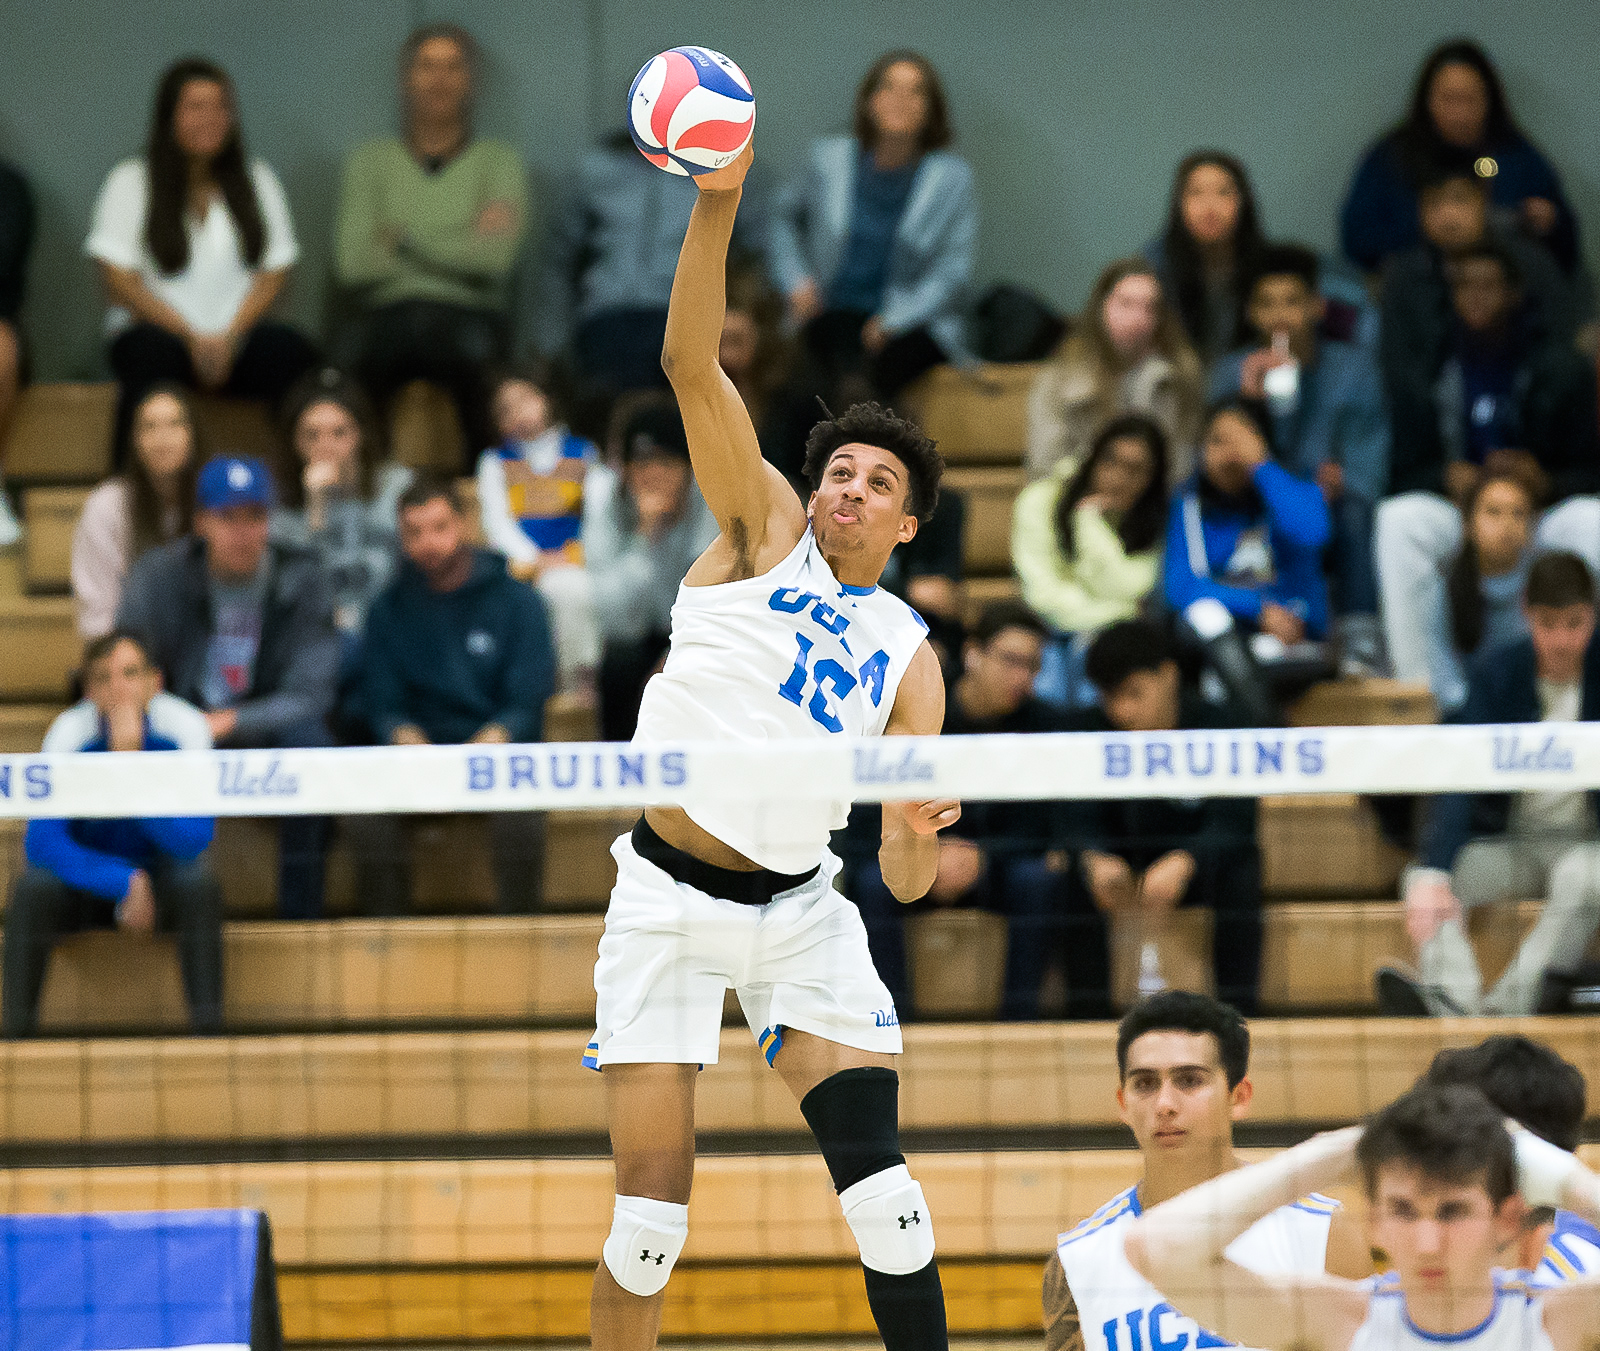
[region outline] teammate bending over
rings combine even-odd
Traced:
[[[1572,1155],[1518,1127],[1513,1138],[1503,1115],[1476,1088],[1423,1082],[1361,1126],[1319,1136],[1260,1164],[1228,1174],[1156,1207],[1129,1227],[1125,1244],[1130,1263],[1172,1296],[1178,1307],[1226,1338],[1274,1351],[1434,1351],[1444,1342],[1458,1351],[1594,1351],[1600,1344],[1600,1281],[1588,1277],[1539,1291],[1497,1267],[1498,1254],[1517,1240],[1527,1206],[1561,1206],[1591,1221],[1600,1219],[1600,1179]],[[1392,1274],[1356,1283],[1327,1275],[1259,1275],[1227,1257],[1226,1248],[1262,1216],[1310,1188],[1330,1186],[1354,1164],[1360,1165],[1370,1205],[1369,1236],[1395,1263]]]
[[[1192,1187],[1242,1166],[1233,1149],[1233,1122],[1247,1115],[1253,1091],[1248,1072],[1250,1041],[1247,1025],[1232,1007],[1204,995],[1169,990],[1137,1003],[1118,1026],[1119,1114],[1135,1135],[1143,1167],[1141,1180],[1066,1233],[1044,1269],[1043,1300],[1047,1351],[1143,1351],[1145,1347],[1182,1351],[1220,1343],[1179,1312],[1125,1258],[1121,1242],[1128,1226],[1147,1210]],[[1369,1275],[1373,1267],[1359,1227],[1336,1200],[1308,1194],[1259,1220],[1229,1251],[1233,1258],[1258,1272],[1333,1272],[1352,1277]]]
[[[1478,1088],[1498,1110],[1541,1138],[1572,1152],[1577,1149],[1586,1115],[1586,1083],[1581,1070],[1547,1047],[1519,1034],[1497,1034],[1472,1047],[1448,1048],[1437,1053],[1424,1078],[1434,1084],[1466,1084]],[[1600,1275],[1600,1229],[1570,1212],[1547,1207],[1529,1207],[1516,1248],[1500,1264],[1530,1271],[1530,1283],[1537,1286],[1555,1285],[1587,1275]]]
[[[872,965],[860,915],[831,885],[840,865],[828,848],[830,832],[845,823],[848,803],[764,801],[652,809],[612,849],[619,869],[596,965],[597,1030],[584,1063],[604,1071],[618,1195],[591,1302],[592,1343],[603,1351],[646,1351],[658,1336],[664,1288],[685,1242],[693,1164],[695,1067],[716,1062],[724,991],[732,986],[766,1057],[801,1103],[862,1254],[868,1299],[888,1351],[939,1351],[948,1341],[928,1207],[899,1150],[896,1056],[902,1045],[893,1001]],[[857,406],[811,432],[805,467],[814,492],[805,507],[781,475],[763,461],[746,408],[718,365],[727,250],[750,152],[724,170],[703,177],[673,282],[663,362],[684,417],[694,474],[722,532],[690,570],[673,609],[670,656],[643,696],[636,742],[939,733],[945,692],[921,619],[876,584],[895,545],[909,541],[934,508],[943,463],[917,428],[872,405]],[[936,874],[938,830],[960,816],[955,801],[884,804],[880,860],[885,881],[903,901],[921,897]]]

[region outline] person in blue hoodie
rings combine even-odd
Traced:
[[[1286,646],[1325,637],[1328,624],[1328,592],[1321,559],[1333,531],[1326,501],[1318,484],[1297,477],[1272,458],[1268,414],[1258,402],[1234,395],[1212,405],[1202,421],[1200,470],[1177,494],[1171,507],[1163,569],[1165,594],[1173,609],[1185,615],[1204,638],[1214,636],[1215,629],[1201,614],[1221,607],[1237,629],[1269,635]],[[1204,600],[1212,603],[1197,612],[1192,607]]]
[[[38,818],[30,822],[25,835],[26,870],[17,878],[6,915],[0,961],[3,972],[3,1035],[9,1039],[32,1034],[50,951],[61,936],[84,929],[115,927],[134,932],[175,931],[191,1023],[200,1032],[218,1031],[222,1014],[221,889],[204,856],[214,831],[211,817],[134,817],[76,820]],[[54,719],[41,746],[44,753],[209,750],[213,743],[204,713],[161,689],[161,678],[139,636],[116,628],[89,644],[84,659],[86,698]]]
[[[1328,302],[1318,292],[1320,264],[1314,252],[1296,244],[1273,244],[1262,249],[1249,283],[1247,314],[1258,342],[1222,358],[1212,370],[1211,396],[1241,394],[1267,402],[1277,458],[1298,477],[1314,480],[1321,488],[1333,522],[1332,566],[1344,657],[1367,672],[1378,666],[1378,594],[1373,562],[1373,513],[1389,479],[1390,430],[1381,377],[1372,353],[1360,344],[1323,337],[1318,330]]]
[[[362,662],[363,711],[377,742],[394,745],[523,743],[541,739],[545,703],[555,688],[555,655],[545,603],[538,591],[511,578],[503,555],[472,547],[459,496],[448,479],[424,477],[399,499],[399,530],[404,561],[395,580],[378,597],[369,613]],[[369,914],[398,914],[409,908],[410,879],[403,817],[363,814],[346,820],[345,830],[357,848]],[[498,900],[503,911],[524,913],[537,908],[542,896],[544,821],[540,813],[497,814],[490,817]]]

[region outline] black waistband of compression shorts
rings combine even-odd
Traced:
[[[767,869],[745,871],[722,868],[694,857],[663,840],[641,815],[630,836],[637,854],[661,869],[674,879],[714,897],[742,904],[757,905],[769,903],[775,896],[802,886],[817,875],[821,865],[801,874],[783,874]]]

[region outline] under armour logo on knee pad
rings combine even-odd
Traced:
[[[920,1225],[921,1221],[919,1211],[913,1210],[909,1218],[905,1216],[898,1216],[898,1222],[901,1230],[905,1230],[911,1225]]]
[[[664,1264],[665,1252],[658,1254],[652,1254],[645,1248],[641,1253],[640,1262],[648,1262],[652,1261],[659,1266]]]

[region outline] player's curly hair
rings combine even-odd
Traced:
[[[825,468],[835,451],[848,444],[857,443],[872,446],[895,455],[906,467],[910,483],[905,510],[923,525],[932,517],[938,500],[944,462],[936,446],[916,425],[873,401],[852,405],[842,414],[817,422],[808,437],[802,473],[814,492],[820,486]]]

